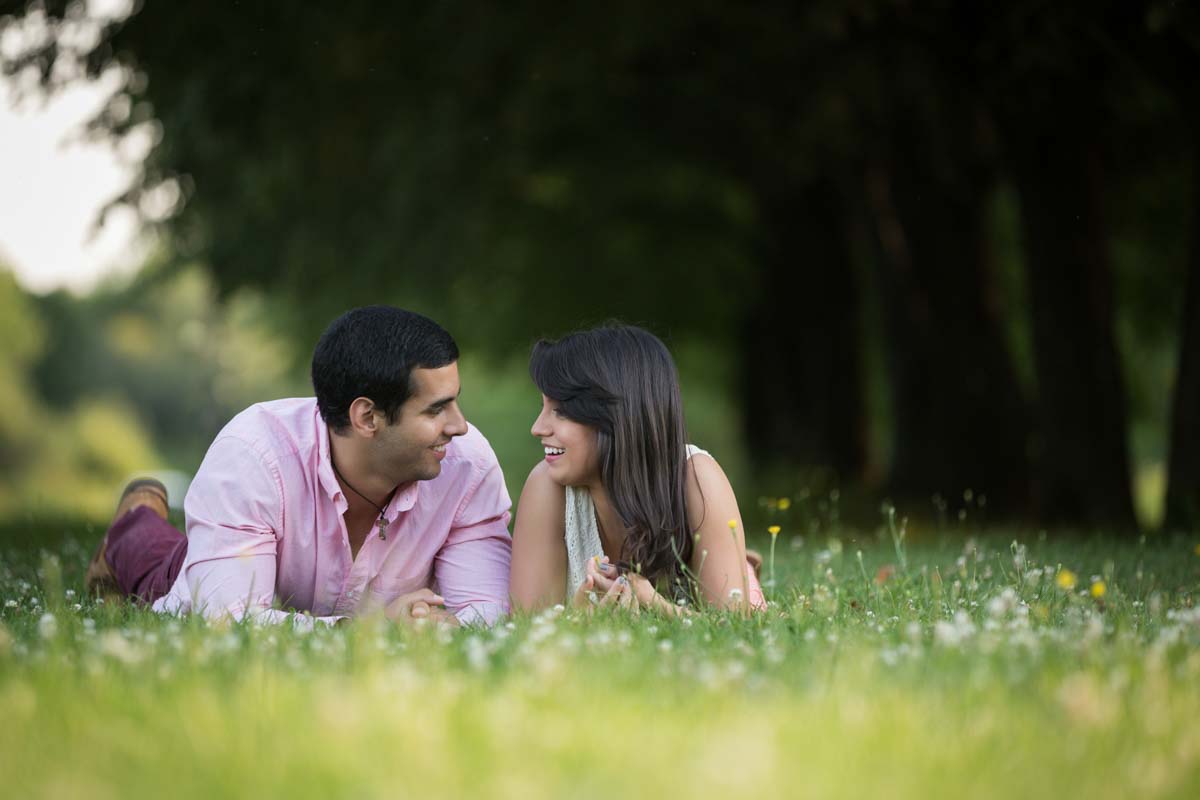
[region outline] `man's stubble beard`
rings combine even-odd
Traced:
[[[433,458],[432,450],[424,448],[415,451],[407,447],[397,446],[394,453],[380,453],[383,463],[380,464],[381,471],[391,475],[397,486],[419,481],[434,479],[440,475],[441,463]],[[397,464],[397,457],[403,456],[403,462]]]

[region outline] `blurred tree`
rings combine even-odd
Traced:
[[[1166,525],[1171,528],[1195,531],[1200,528],[1200,446],[1196,446],[1200,439],[1200,154],[1195,154],[1193,164],[1191,243],[1183,318],[1183,329],[1171,420],[1168,473],[1169,478],[1166,506]],[[1190,107],[1192,115],[1200,106],[1200,94],[1192,99]],[[1193,117],[1192,128],[1200,141],[1200,119]]]
[[[1128,456],[1126,402],[1113,330],[1114,307],[1108,233],[1103,214],[1106,187],[1099,132],[1112,118],[1105,106],[1113,80],[1112,67],[1087,27],[1106,23],[1104,5],[1085,11],[1071,6],[1051,7],[1031,3],[1013,5],[991,38],[990,94],[1000,127],[1005,159],[1017,188],[1031,308],[1039,416],[1039,503],[1044,516],[1055,522],[1078,521],[1134,528]]]
[[[0,423],[0,517],[21,511],[42,510],[57,515],[85,515],[99,519],[110,513],[121,484],[132,472],[154,468],[160,462],[134,412],[118,401],[94,397],[58,411],[44,401],[33,382],[32,373],[44,345],[44,333],[49,327],[37,312],[36,303],[17,286],[9,270],[0,268],[0,339],[6,343],[0,350],[0,397],[4,410]]]
[[[1200,527],[1200,422],[1200,80],[1200,12],[1192,5],[1148,1],[1125,5],[1124,25],[1113,38],[1113,48],[1139,66],[1174,102],[1175,110],[1183,124],[1191,159],[1189,217],[1184,229],[1189,232],[1188,249],[1177,372],[1171,412],[1165,525],[1175,529],[1194,530]]]
[[[36,392],[30,384],[29,373],[31,365],[40,354],[43,344],[44,328],[29,299],[20,289],[8,268],[0,264],[0,340],[5,344],[0,350],[0,405],[5,411],[0,417],[0,475],[5,486],[11,486],[22,466],[36,451],[38,443],[37,427],[29,423],[40,413]]]
[[[104,285],[83,299],[61,290],[34,300],[47,332],[44,351],[31,368],[38,393],[50,407],[65,411],[100,396],[135,410],[145,428],[171,463],[187,470],[195,467],[221,426],[250,403],[289,394],[310,392],[305,380],[292,369],[296,351],[310,352],[310,346],[292,346],[264,320],[272,313],[259,293],[239,290],[220,304],[210,275],[194,266],[168,272],[160,261],[150,261],[131,284]]]
[[[869,40],[864,53],[875,79],[874,102],[864,104],[863,126],[875,132],[863,160],[863,193],[874,232],[886,335],[886,350],[896,424],[890,484],[895,494],[927,500],[934,490],[955,498],[967,492],[985,493],[992,514],[1029,513],[1031,479],[1026,451],[1032,427],[1004,335],[1003,310],[998,304],[986,212],[996,185],[995,154],[974,52],[980,38],[981,12],[969,4],[893,5],[873,24],[878,36]],[[956,36],[937,35],[952,29]]]

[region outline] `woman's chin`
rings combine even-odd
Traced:
[[[585,483],[575,472],[559,461],[557,462],[547,459],[547,473],[551,480],[560,485],[564,486],[580,486]]]
[[[556,483],[564,486],[571,485],[569,481],[569,475],[567,470],[563,469],[562,465],[558,465],[551,461],[547,460],[547,475]]]

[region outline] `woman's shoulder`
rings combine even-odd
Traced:
[[[557,483],[550,477],[547,462],[540,461],[530,471],[522,491],[518,507],[518,513],[526,509],[539,515],[555,515],[561,520],[565,510],[565,487]]]
[[[531,489],[535,492],[563,496],[565,487],[553,480],[549,473],[549,467],[546,461],[542,460],[533,467],[526,479],[525,486],[526,490]]]
[[[723,499],[732,494],[732,488],[728,479],[720,465],[710,453],[697,448],[695,453],[690,449],[694,446],[689,445],[689,456],[687,460],[687,477],[686,482],[687,502],[691,527],[697,528],[706,515],[708,505],[719,498]]]
[[[709,452],[689,443],[686,447],[686,466],[689,484],[694,483],[698,479],[702,484],[707,480],[711,480],[712,475],[719,473],[723,478],[724,474],[715,458]]]

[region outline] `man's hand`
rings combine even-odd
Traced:
[[[402,595],[387,605],[384,613],[389,619],[411,625],[419,624],[426,621],[454,626],[459,626],[459,620],[455,615],[444,609],[445,599],[428,589],[424,588],[414,592]]]

